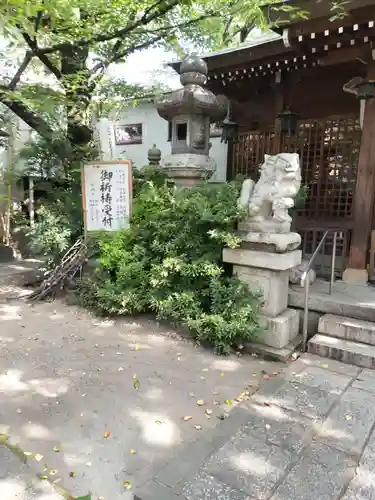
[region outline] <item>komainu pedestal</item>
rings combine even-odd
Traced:
[[[301,250],[296,250],[282,254],[240,248],[238,249],[224,249],[223,256],[224,261],[233,264],[233,271],[236,276],[248,285],[251,290],[261,290],[263,297],[262,315],[260,319],[264,332],[258,341],[271,347],[280,349],[286,346],[295,339],[299,331],[299,311],[287,308],[288,302],[288,286],[290,269],[300,264],[302,257]]]
[[[257,341],[276,350],[286,348],[299,334],[299,312],[293,309],[288,309],[288,292],[290,271],[301,263],[302,253],[298,249],[301,239],[299,234],[291,232],[291,218],[288,211],[294,206],[294,198],[301,186],[301,175],[298,155],[285,153],[274,156],[265,155],[265,161],[261,167],[261,175],[257,183],[249,179],[244,181],[239,202],[242,207],[246,209],[248,216],[245,221],[240,224],[238,233],[242,241],[241,247],[236,249],[223,249],[223,261],[233,264],[233,272],[253,290],[261,290],[263,297],[262,314],[260,320],[264,330],[263,334]]]

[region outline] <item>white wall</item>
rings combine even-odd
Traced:
[[[142,144],[116,145],[116,155],[118,159],[130,159],[136,167],[141,167],[147,164],[147,155],[148,151],[155,144],[161,151],[163,156],[170,154],[171,150],[171,144],[168,140],[168,122],[159,116],[154,104],[148,101],[141,101],[135,106],[131,106],[122,112],[112,117],[116,124],[122,125],[142,123],[142,133],[143,137]],[[210,152],[210,156],[217,162],[217,171],[211,179],[212,181],[221,182],[226,180],[227,150],[227,145],[220,142],[220,138],[210,138],[212,145]]]

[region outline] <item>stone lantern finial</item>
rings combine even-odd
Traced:
[[[163,159],[161,165],[179,186],[191,186],[196,184],[204,178],[209,178],[216,169],[216,163],[209,155],[209,149],[210,123],[220,121],[226,116],[226,100],[218,97],[202,85],[206,82],[208,70],[206,62],[195,54],[184,57],[180,67],[180,80],[183,88],[161,96],[155,103],[160,116],[172,123],[171,154]]]

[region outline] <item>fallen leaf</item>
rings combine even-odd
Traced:
[[[110,437],[111,433],[110,431],[106,431],[104,434],[104,438],[106,439]]]
[[[22,414],[22,410],[19,408],[15,411],[19,414]]]
[[[34,454],[31,452],[24,452],[24,455],[27,456],[31,456]]]
[[[56,475],[58,472],[56,469],[50,469],[49,471],[49,475],[52,476]]]
[[[225,374],[226,373],[222,372],[221,371],[220,376],[224,377],[222,376],[225,376]]]
[[[53,449],[54,452],[60,452],[61,450],[59,446],[55,446]]]
[[[210,409],[206,409],[205,412],[207,415],[212,415],[213,411]]]
[[[36,461],[40,462],[43,458],[43,455],[37,453],[34,457]]]
[[[4,433],[0,433],[0,444],[5,444],[8,440],[9,436],[8,435]]]
[[[329,365],[327,364],[323,364],[318,366],[322,367],[320,368],[328,369],[329,367]]]
[[[228,399],[226,401],[225,399],[225,404],[229,405],[227,406],[232,406],[232,401]]]
[[[346,415],[345,414],[345,419],[348,420],[352,420],[353,416],[352,418],[352,415],[348,415],[350,414]]]
[[[44,475],[42,475],[38,477],[40,478],[38,479],[43,480],[48,480],[48,476]]]
[[[28,347],[25,348],[26,351],[30,351],[32,349]]]
[[[184,421],[188,421],[192,419],[194,417],[190,416],[184,416],[183,419]]]
[[[137,344],[135,347],[135,350],[140,350],[140,348]]]
[[[130,454],[134,455],[135,453],[136,455],[136,451],[134,449],[130,449]]]
[[[194,426],[196,430],[200,430],[203,428],[199,425],[196,425]]]
[[[134,380],[133,385],[134,389],[138,390],[140,387],[140,380],[138,378],[134,378]]]
[[[129,488],[130,490],[132,486],[130,481],[124,481],[123,484],[124,488],[129,490]]]
[[[163,422],[159,420],[157,420],[154,422],[158,425],[162,425]]]
[[[204,405],[204,401],[202,400],[197,400],[196,403],[198,406],[203,406]]]
[[[76,473],[75,472],[71,472],[70,471],[69,476],[72,478],[76,477]]]

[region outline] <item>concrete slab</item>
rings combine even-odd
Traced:
[[[354,341],[371,345],[375,345],[375,323],[367,321],[329,314],[326,314],[320,318],[318,328],[318,333],[339,338],[350,341]]]
[[[325,358],[329,358],[360,367],[369,368],[375,368],[375,346],[372,346],[356,342],[339,339],[319,334],[317,334],[308,341],[308,352]]]
[[[186,500],[228,500],[226,499],[235,500],[252,500],[247,494],[231,487],[212,476],[203,472],[202,471],[184,485],[183,490],[183,495]],[[160,500],[168,500],[168,498],[160,498]],[[183,500],[179,495],[179,499]]]
[[[353,388],[359,389],[375,393],[375,373],[373,370],[369,370],[363,369],[359,374],[354,381],[352,385]]]
[[[375,434],[373,432],[365,449],[362,457],[356,471],[356,475],[350,483],[348,488],[341,500],[375,500]]]
[[[275,486],[285,474],[286,471],[293,461],[293,454],[274,445],[265,443],[261,440],[257,439],[253,436],[240,431],[202,466],[203,471],[238,490],[245,492],[247,494],[260,500],[268,499]]]
[[[332,394],[341,395],[348,386],[352,380],[352,377],[339,374],[331,373],[328,377],[326,372],[320,368],[316,367],[308,367],[300,373],[294,375],[291,379],[291,382],[296,382],[328,392]]]
[[[250,418],[247,424],[243,426],[241,430],[246,434],[250,434],[256,438],[280,447],[294,453],[299,454],[310,441],[315,430],[314,422],[298,414],[289,412],[282,408],[255,404],[250,402],[248,406],[249,408]]]
[[[280,387],[273,391],[270,390],[266,387],[255,394],[252,398],[253,401],[259,404],[274,406],[280,407],[298,413],[315,421],[321,421],[328,413],[338,398],[338,396],[316,388],[306,386],[296,383],[285,382]]]
[[[362,320],[375,321],[375,288],[368,285],[360,285],[338,281],[334,283],[332,296],[329,293],[329,282],[318,279],[309,287],[309,310],[318,312],[334,314]],[[289,287],[288,306],[304,309],[304,288],[294,285]]]
[[[272,497],[272,500],[339,500],[342,494],[343,489],[347,486],[355,473],[356,462],[347,455],[322,444],[313,444],[302,458],[300,462],[294,467]]]
[[[353,388],[349,388],[341,398],[339,403],[332,411],[322,427],[319,434],[324,441],[337,449],[353,454],[361,454],[368,437],[375,422],[375,415],[374,411],[375,403],[375,394]]]

